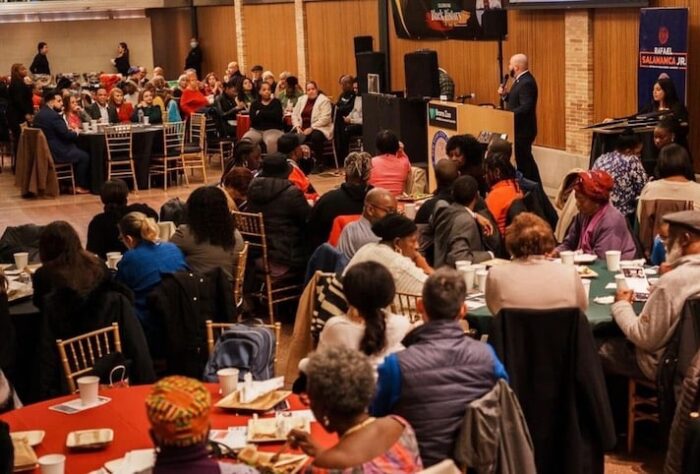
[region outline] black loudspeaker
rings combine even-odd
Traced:
[[[507,12],[505,9],[493,9],[491,10],[484,10],[482,18],[483,39],[502,39],[506,37],[508,33]]]
[[[439,97],[440,93],[438,66],[438,56],[436,51],[428,50],[422,50],[411,53],[407,53],[404,57],[405,75],[406,89],[407,97]]]
[[[367,52],[373,52],[373,36],[355,36],[354,39],[354,52],[355,54]]]
[[[384,53],[380,52],[365,52],[356,54],[356,59],[357,77],[360,93],[367,93],[367,74],[375,74],[379,75],[380,80],[379,82],[380,92],[386,91],[386,57]]]

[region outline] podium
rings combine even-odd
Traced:
[[[508,141],[514,142],[514,117],[512,112],[492,108],[452,102],[433,100],[428,103],[427,151],[428,163],[429,188],[431,192],[435,189],[434,165],[439,159],[447,158],[446,145],[449,138],[454,135],[470,134],[478,138],[483,131],[497,135],[505,135]]]

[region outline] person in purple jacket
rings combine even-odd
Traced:
[[[613,250],[621,251],[621,259],[633,259],[637,251],[634,240],[629,230],[625,217],[614,207],[610,203],[610,195],[614,185],[614,179],[606,172],[598,169],[579,173],[574,188],[576,203],[579,213],[574,219],[563,242],[549,256],[557,257],[562,250],[580,250],[588,254],[594,254],[604,260],[606,251]]]

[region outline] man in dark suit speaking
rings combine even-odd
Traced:
[[[532,145],[537,135],[537,125],[536,108],[538,97],[538,89],[535,79],[528,69],[528,57],[523,54],[517,54],[511,57],[509,64],[509,72],[514,82],[509,92],[502,86],[497,90],[506,103],[506,108],[514,113],[514,121],[515,135],[514,139],[515,155],[517,167],[526,178],[540,183],[541,179],[537,165],[532,154]]]
[[[77,133],[69,129],[62,115],[63,107],[62,95],[56,89],[44,95],[44,106],[35,114],[33,125],[43,131],[55,163],[71,163],[75,166],[76,191],[79,195],[89,193],[88,187],[90,158],[86,152],[78,148],[75,142],[77,138]]]

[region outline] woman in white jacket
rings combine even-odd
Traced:
[[[313,152],[317,168],[321,167],[323,154],[324,145],[327,140],[332,140],[333,136],[333,107],[330,99],[319,90],[315,81],[309,81],[306,85],[306,95],[300,97],[297,102],[292,113],[292,119],[293,131],[305,135],[305,141],[310,147]]]

